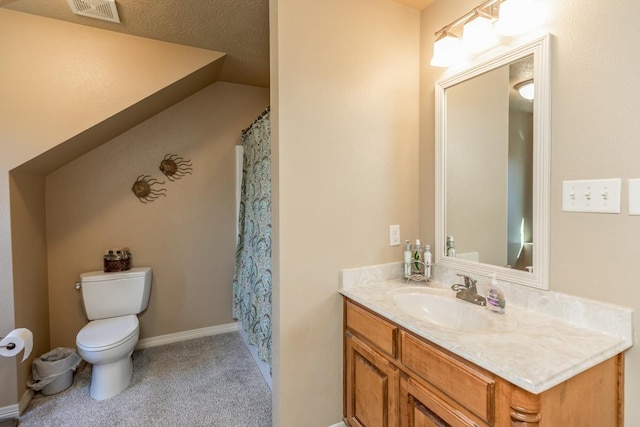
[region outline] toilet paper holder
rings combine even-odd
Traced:
[[[0,348],[5,348],[9,350],[13,350],[16,346],[16,344],[14,343],[9,343],[6,345],[0,345]],[[0,337],[0,341],[1,340],[5,337]]]

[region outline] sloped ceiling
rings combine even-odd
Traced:
[[[121,24],[80,16],[73,14],[66,0],[0,0],[0,7],[75,23],[143,37],[165,41],[222,52],[227,54],[219,80],[262,87],[269,87],[269,25],[268,0],[116,0],[119,15],[121,20]],[[434,0],[391,0],[421,11],[431,4]]]
[[[0,145],[4,151],[0,167],[14,168],[29,163],[28,172],[44,175],[103,143],[217,80],[225,57],[224,53],[113,32],[0,8],[0,39],[15,41],[0,44],[0,57],[3,61],[0,85]]]
[[[70,22],[128,34],[226,53],[226,58],[218,80],[263,87],[269,87],[269,55],[268,0],[120,0],[116,2],[121,23],[117,23],[76,15],[71,11],[67,0],[0,0],[0,7]]]

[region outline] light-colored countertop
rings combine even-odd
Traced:
[[[341,294],[404,328],[446,349],[532,393],[541,393],[590,368],[632,347],[632,309],[569,296],[548,291],[536,291],[529,294],[527,307],[510,304],[507,292],[507,309],[505,314],[491,313],[482,307],[458,300],[459,304],[469,304],[470,309],[483,310],[492,320],[493,326],[489,331],[471,332],[442,327],[428,320],[410,315],[398,308],[393,301],[393,294],[408,292],[431,293],[455,299],[455,293],[446,286],[438,283],[418,284],[414,282],[407,284],[405,280],[396,279],[343,285]]]

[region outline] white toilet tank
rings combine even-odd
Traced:
[[[150,293],[152,274],[151,268],[143,267],[120,272],[111,272],[107,273],[100,271],[90,272],[81,274],[81,287],[83,300],[86,313],[89,320],[101,319],[142,313],[147,307]]]

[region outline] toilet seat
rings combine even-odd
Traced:
[[[76,344],[80,347],[87,351],[104,351],[118,346],[128,340],[138,332],[139,322],[136,315],[129,315],[125,316],[95,320],[90,322],[81,329],[76,338]]]

